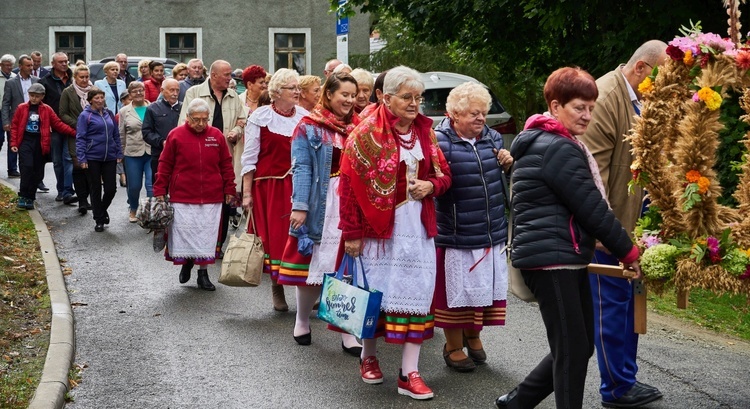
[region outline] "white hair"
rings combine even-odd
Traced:
[[[452,117],[468,111],[472,102],[476,102],[483,106],[485,115],[491,107],[491,97],[487,89],[478,83],[470,82],[465,82],[451,90],[446,100],[445,109]]]
[[[402,86],[419,89],[420,93],[424,91],[425,86],[421,79],[419,72],[411,68],[404,66],[397,66],[397,67],[390,69],[386,75],[384,81],[383,92],[386,94],[395,95]]]
[[[15,64],[16,60],[16,59],[13,55],[9,54],[6,54],[1,57],[0,58],[0,62],[10,62],[11,64]]]
[[[196,98],[197,99],[193,99],[188,105],[187,112],[188,117],[194,115],[192,114],[204,112],[209,113],[210,111],[208,103],[205,100]]]
[[[273,101],[277,95],[279,95],[281,91],[281,87],[293,79],[299,81],[299,74],[294,70],[285,68],[281,68],[276,71],[271,78],[270,82],[268,84],[268,91]]]
[[[374,83],[374,79],[371,73],[363,68],[358,68],[353,70],[350,74],[357,82],[358,86],[367,86],[372,90]]]
[[[340,73],[344,71],[344,70],[348,70],[348,73],[351,73],[352,69],[348,64],[342,63],[341,63],[333,69],[333,73]]]

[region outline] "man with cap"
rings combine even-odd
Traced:
[[[17,208],[22,209],[33,210],[36,196],[36,189],[44,174],[45,161],[44,156],[50,154],[51,148],[51,130],[55,131],[68,136],[75,136],[76,131],[65,123],[57,116],[52,108],[42,102],[45,94],[45,88],[41,84],[35,83],[28,88],[28,102],[20,103],[14,113],[11,124],[11,138],[10,147],[12,151],[19,154],[19,165],[21,176]]]

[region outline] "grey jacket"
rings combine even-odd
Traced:
[[[20,104],[24,102],[24,94],[21,83],[21,79],[19,75],[6,81],[4,87],[4,91],[2,99],[2,120],[3,124],[10,124],[16,109]],[[30,76],[32,85],[40,80],[38,77]]]

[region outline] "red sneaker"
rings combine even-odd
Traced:
[[[366,383],[371,384],[379,384],[383,383],[383,375],[379,366],[379,363],[375,356],[371,356],[366,358],[361,362],[360,367],[360,371],[362,380]]]
[[[398,393],[400,394],[409,396],[414,399],[421,400],[430,399],[434,397],[433,391],[425,383],[418,372],[414,371],[409,373],[406,381],[403,381],[400,375],[398,381]]]

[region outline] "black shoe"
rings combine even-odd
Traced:
[[[79,198],[75,195],[68,195],[63,198],[63,203],[67,205],[70,205],[78,202]]]
[[[19,172],[16,170],[9,170],[8,173],[8,177],[11,178],[20,178],[20,172]]]
[[[49,190],[43,182],[40,182],[38,185],[37,189],[42,192],[48,192]]]
[[[357,357],[361,357],[362,348],[361,346],[347,347],[344,344],[342,340],[341,346],[343,351],[348,354]]]
[[[602,406],[609,408],[636,408],[662,398],[662,393],[657,389],[648,385],[636,382],[631,389],[619,398],[613,401],[602,401]]]
[[[64,199],[64,197],[60,194],[58,194],[55,199],[56,202],[62,202]],[[41,191],[42,191],[40,187],[39,189]]]
[[[191,277],[191,271],[194,265],[194,264],[193,260],[190,260],[183,264],[179,275],[179,281],[182,285],[183,284],[189,281]]]
[[[512,391],[505,395],[498,397],[495,402],[497,408],[508,408],[512,400],[516,397],[517,393],[517,388],[514,388]]]
[[[106,216],[105,217],[103,221],[103,224],[110,224],[110,219],[108,215]]]
[[[103,224],[99,223],[97,223],[94,230],[97,232],[102,232],[104,231],[104,227]]]
[[[197,285],[198,283],[199,288],[209,291],[215,291],[215,287],[210,281],[208,277],[207,270],[205,269],[199,269],[198,272]]]
[[[86,215],[87,213],[87,208],[84,206],[79,206],[78,209],[78,213],[79,211],[80,215]]]
[[[311,345],[311,332],[307,332],[309,333],[298,336],[293,336],[294,340],[300,345],[307,346],[307,345]]]
[[[450,355],[454,352],[462,350],[462,348],[459,348],[451,350],[447,350],[447,344],[444,345],[443,354],[444,360],[447,366],[453,369],[458,372],[470,372],[476,369],[476,365],[473,360],[469,357],[457,361],[450,358]]]

